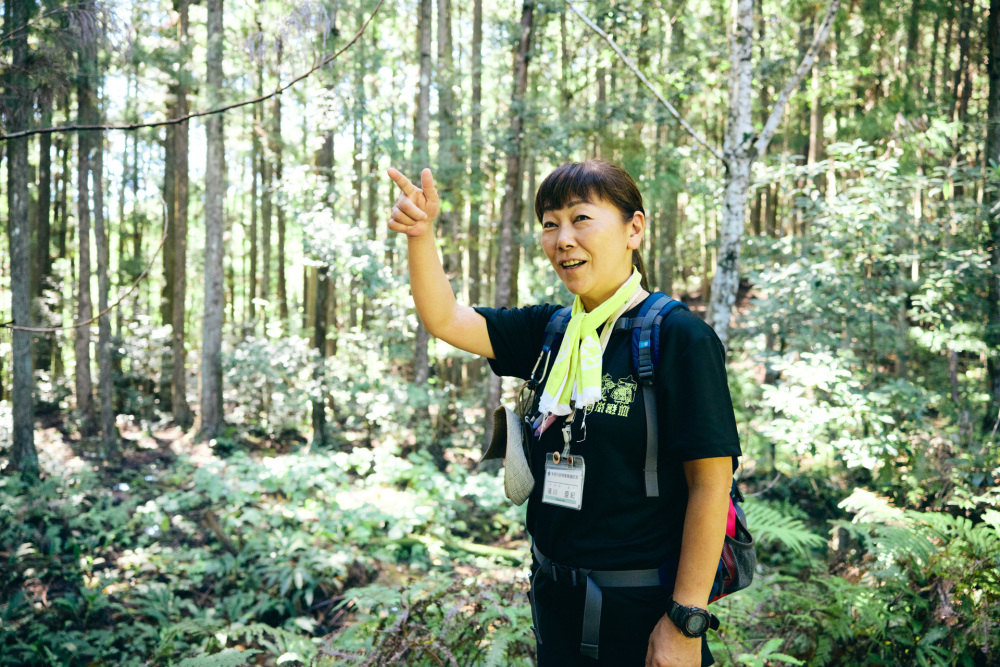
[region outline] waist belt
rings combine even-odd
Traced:
[[[597,570],[570,567],[555,562],[546,557],[532,543],[532,552],[540,565],[532,577],[532,582],[530,599],[536,640],[541,643],[534,593],[534,578],[541,574],[549,578],[553,581],[573,586],[586,586],[581,643],[581,655],[597,660],[598,656],[599,633],[602,603],[601,587],[630,587],[673,586],[676,568],[663,567],[654,569],[628,570]]]

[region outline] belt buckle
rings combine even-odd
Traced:
[[[574,587],[585,585],[586,579],[586,573],[579,568],[569,566],[554,562],[552,562],[550,574],[553,582],[567,584]]]

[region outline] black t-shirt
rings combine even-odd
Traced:
[[[688,490],[681,463],[686,460],[742,455],[726,376],[724,349],[713,329],[698,317],[678,307],[661,323],[660,357],[655,377],[659,436],[659,497],[646,498],[643,472],[646,446],[645,407],[631,356],[631,331],[613,332],[602,359],[602,397],[586,418],[586,437],[582,442],[581,414],[574,419],[572,453],[584,457],[586,470],[581,510],[541,503],[545,458],[563,449],[562,418],[553,423],[532,446],[531,465],[536,483],[527,505],[527,528],[542,554],[563,564],[594,569],[641,569],[658,567],[679,555]],[[560,306],[544,305],[510,309],[475,308],[485,319],[496,359],[488,360],[495,374],[528,379],[542,348],[545,325]],[[622,316],[636,317],[641,303]]]

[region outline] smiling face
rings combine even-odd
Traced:
[[[543,250],[559,276],[570,292],[581,297],[584,306],[589,312],[613,295],[622,284],[627,281],[633,270],[632,253],[639,247],[644,231],[644,213],[636,211],[626,218],[619,207],[599,197],[574,195],[570,197],[562,208],[544,211],[541,220],[541,243]]]

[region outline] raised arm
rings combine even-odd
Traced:
[[[432,228],[432,224],[440,209],[440,201],[434,185],[431,169],[425,168],[421,173],[421,188],[417,188],[398,170],[391,168],[386,172],[402,191],[394,205],[388,225],[391,230],[407,235],[408,245],[408,266],[411,291],[421,322],[430,334],[460,349],[493,359],[494,352],[490,341],[485,319],[471,307],[462,305],[457,302],[438,255]]]

